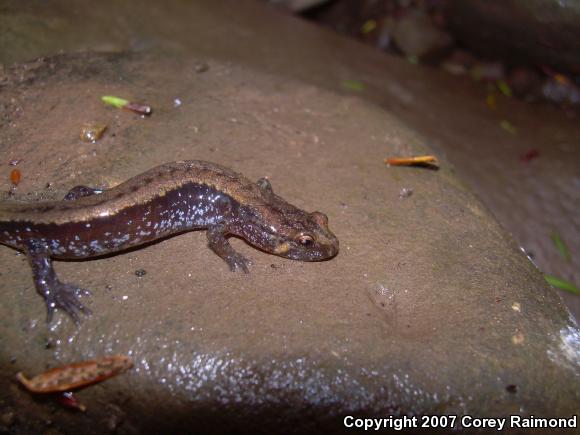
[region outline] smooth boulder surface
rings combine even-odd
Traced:
[[[580,51],[580,42],[577,35],[580,31],[580,0],[497,0],[493,1],[477,0],[451,0],[449,4],[447,17],[451,26],[461,42],[481,53],[485,53],[493,58],[503,57],[506,61],[540,66],[549,65],[559,70],[578,74],[580,70],[580,63],[578,55]]]
[[[16,433],[44,430],[71,432],[155,433],[195,429],[201,433],[247,430],[261,432],[320,432],[343,428],[343,417],[347,414],[372,416],[442,414],[501,416],[512,414],[571,417],[580,399],[578,330],[560,300],[535,268],[443,160],[441,170],[386,167],[384,157],[428,153],[427,140],[382,109],[357,97],[338,94],[239,65],[208,58],[181,59],[151,54],[84,54],[55,56],[4,71],[1,160],[20,158],[23,178],[17,189],[17,199],[60,198],[75,184],[109,187],[165,161],[200,158],[230,166],[254,180],[268,175],[276,193],[305,210],[326,212],[342,247],[337,258],[323,263],[301,263],[262,253],[235,239],[234,247],[254,261],[250,275],[230,273],[224,263],[207,249],[204,232],[185,233],[142,249],[92,261],[56,263],[61,278],[93,290],[90,306],[95,313],[78,327],[60,312],[53,325],[46,326],[44,304],[34,290],[28,263],[9,248],[0,248],[0,350],[2,415],[12,414],[10,429]],[[36,374],[49,367],[108,354],[130,355],[136,365],[129,373],[78,393],[79,399],[89,407],[85,414],[70,413],[47,398],[34,398],[15,383],[14,373]],[[153,116],[145,118],[102,105],[101,95],[118,95],[153,105]],[[95,144],[79,141],[80,128],[91,120],[108,124],[106,136]],[[6,192],[10,186],[4,177],[0,188]],[[412,196],[401,195],[402,189],[412,189]]]
[[[487,88],[466,77],[457,77],[433,68],[412,64],[283,13],[279,8],[268,8],[265,3],[251,0],[199,2],[183,0],[165,0],[163,9],[153,0],[125,1],[103,0],[87,9],[85,1],[51,0],[25,2],[8,0],[2,3],[0,18],[0,60],[5,66],[59,53],[86,50],[156,52],[187,59],[213,58],[226,63],[237,63],[281,77],[295,79],[336,92],[358,96],[379,105],[414,131],[422,135],[438,156],[446,156],[460,178],[466,181],[480,199],[542,271],[574,283],[580,282],[580,243],[576,205],[579,201],[577,168],[580,164],[580,122],[549,106],[528,103],[499,95],[494,110],[486,104]],[[560,290],[560,294],[575,317],[580,319],[580,297]],[[568,258],[564,258],[552,239],[558,234],[568,247]],[[508,2],[487,2],[502,11]],[[538,156],[527,163],[523,157],[531,154]],[[561,4],[563,8],[575,5],[575,1]],[[504,125],[512,125],[514,129],[505,130]],[[486,27],[472,26],[483,31]]]

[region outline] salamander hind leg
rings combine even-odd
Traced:
[[[245,273],[249,273],[248,267],[252,262],[234,250],[228,241],[225,237],[228,233],[227,228],[221,224],[212,226],[208,227],[207,232],[208,244],[211,249],[229,265],[231,271],[243,270]]]
[[[103,189],[96,189],[81,185],[79,185],[74,187],[65,195],[64,200],[75,200],[82,197],[90,196],[103,193]]]
[[[78,287],[72,284],[62,283],[58,278],[51,262],[49,249],[45,243],[37,240],[31,240],[27,246],[26,251],[33,273],[33,278],[37,292],[44,298],[47,308],[47,322],[51,322],[55,309],[59,308],[66,312],[77,325],[80,321],[80,312],[90,316],[91,311],[80,302],[79,297],[85,295],[90,295],[89,291]]]

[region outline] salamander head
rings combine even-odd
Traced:
[[[283,257],[301,261],[320,261],[329,259],[337,255],[339,248],[339,242],[335,235],[329,230],[327,216],[320,212],[308,213],[292,205],[273,193],[271,186],[267,180],[261,179],[257,183],[263,192],[264,204],[260,207],[255,209],[247,223],[243,237],[255,246],[267,252]]]
[[[318,212],[308,213],[304,212],[305,216],[301,221],[299,226],[295,224],[293,230],[286,229],[284,237],[279,237],[277,245],[274,249],[273,253],[280,256],[296,260],[305,261],[319,261],[329,259],[337,255],[339,248],[339,244],[338,240],[328,227],[328,219],[325,214]]]

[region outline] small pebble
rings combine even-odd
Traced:
[[[107,125],[90,122],[91,123],[86,123],[82,126],[81,130],[80,139],[85,142],[89,142],[94,143],[102,137],[104,133],[107,128]]]
[[[513,384],[511,384],[506,386],[506,391],[512,394],[518,393],[517,392],[517,386]]]
[[[413,193],[413,190],[414,189],[405,187],[401,189],[399,193],[399,197],[403,199],[406,198],[410,197]]]
[[[9,410],[5,412],[0,416],[0,422],[4,427],[9,428],[15,423],[16,418],[15,413],[11,410]]]
[[[139,269],[135,271],[135,275],[138,277],[142,277],[147,274],[147,271],[144,269]]]
[[[208,69],[209,71],[209,65],[205,63],[201,62],[195,65],[194,69],[196,73],[202,73],[207,71]]]

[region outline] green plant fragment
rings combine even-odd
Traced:
[[[576,295],[580,295],[580,289],[575,284],[570,282],[548,274],[543,274],[547,282],[554,287],[571,293]]]
[[[118,108],[122,108],[129,103],[129,101],[125,99],[119,97],[111,96],[102,96],[101,99],[104,103],[111,105]]]

